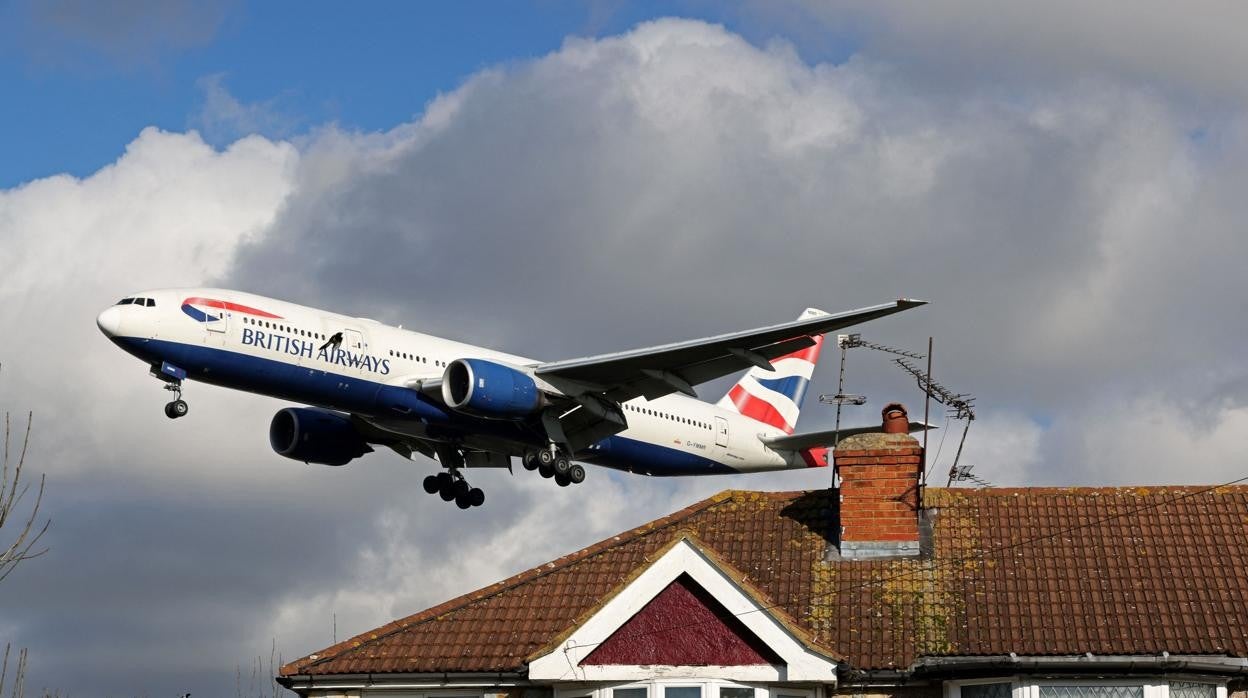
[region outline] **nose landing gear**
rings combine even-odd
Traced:
[[[176,419],[185,416],[189,411],[189,407],[186,401],[182,400],[181,381],[167,383],[164,388],[175,393],[175,399],[165,405],[164,411],[167,417],[171,419]]]
[[[164,382],[164,389],[175,393],[175,399],[165,405],[164,411],[168,418],[175,419],[185,416],[189,410],[189,406],[182,398],[182,383],[187,377],[187,371],[167,362],[152,363],[150,375]]]

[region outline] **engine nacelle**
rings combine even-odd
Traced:
[[[280,455],[307,463],[340,466],[373,450],[354,428],[349,418],[339,413],[313,408],[286,408],[276,413],[271,422],[269,432],[270,443],[274,451]]]
[[[486,417],[499,418],[517,418],[533,414],[546,406],[546,399],[531,376],[512,366],[481,359],[460,359],[451,362],[445,370],[442,385],[442,394],[444,402],[453,409]]]

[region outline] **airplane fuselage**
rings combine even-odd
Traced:
[[[517,456],[547,444],[544,433],[524,420],[489,419],[460,412],[412,386],[442,377],[449,363],[472,357],[518,366],[534,366],[540,362],[523,357],[252,294],[222,289],[195,288],[159,290],[135,294],[129,303],[112,306],[99,316],[98,325],[115,344],[148,364],[158,376],[163,369],[183,372],[188,379],[360,416],[373,425],[394,434]],[[640,397],[622,404],[628,427],[572,454],[575,460],[646,475],[692,475],[806,468],[813,465],[799,453],[769,449],[759,438],[783,435],[783,431],[728,410],[679,393],[649,400]]]

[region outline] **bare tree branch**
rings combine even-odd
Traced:
[[[23,647],[19,652],[14,670],[11,698],[23,698],[24,694],[25,678],[27,667],[27,650]],[[2,697],[6,683],[11,646],[6,644],[2,663],[0,663],[0,697]]]
[[[28,514],[22,519],[19,514],[23,501],[29,493],[31,484],[22,482],[22,475],[28,450],[33,421],[33,413],[29,413],[20,451],[15,462],[11,458],[11,416],[6,412],[4,423],[3,462],[0,468],[0,530],[6,538],[12,536],[12,541],[6,545],[0,542],[0,581],[4,580],[20,563],[44,554],[48,549],[35,547],[50,526],[50,519],[46,519],[40,527],[37,522],[45,487],[45,476],[40,476],[38,488]],[[3,530],[12,518],[18,526],[15,533]]]

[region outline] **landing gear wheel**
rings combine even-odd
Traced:
[[[454,499],[456,494],[454,490],[455,481],[448,471],[436,474],[439,486],[438,492],[440,497],[445,501],[450,501]]]
[[[584,467],[579,464],[573,464],[568,472],[568,478],[572,484],[580,484],[585,480],[586,474]]]
[[[471,506],[476,507],[482,506],[485,500],[484,492],[479,488],[471,488],[467,494],[467,498]]]
[[[529,451],[524,454],[522,461],[523,467],[527,470],[532,471],[537,469],[539,465],[537,452]]]
[[[430,475],[423,479],[423,487],[427,494],[436,494],[440,489],[440,483],[437,475]]]
[[[554,470],[557,475],[567,475],[571,467],[571,461],[566,457],[561,455],[555,458],[553,465]]]
[[[568,487],[571,483],[570,477],[565,473],[556,473],[554,478],[557,484],[561,487]]]
[[[537,459],[540,466],[552,466],[556,458],[554,453],[553,453],[548,449],[543,449],[537,452]]]
[[[469,484],[464,480],[460,479],[454,483],[453,490],[454,496],[457,501],[461,499],[466,499],[470,489]]]
[[[539,466],[538,471],[541,476],[545,478],[550,478],[554,476],[555,472],[553,466],[544,464]]]
[[[165,409],[165,415],[171,419],[176,419],[184,416],[189,412],[189,407],[187,403],[180,398],[166,404]]]
[[[472,505],[468,493],[456,495],[454,500],[458,508],[465,510],[471,508]]]

